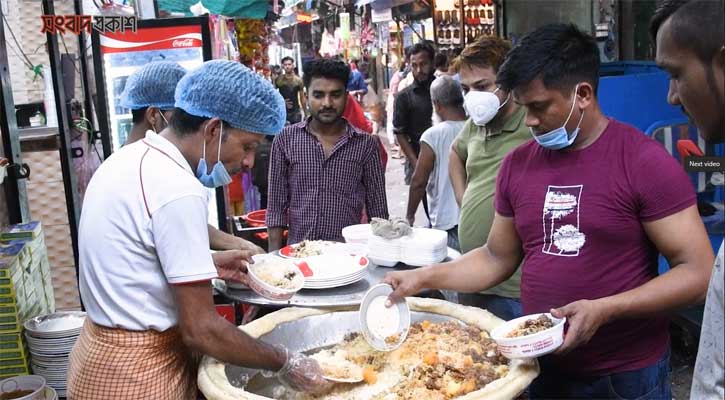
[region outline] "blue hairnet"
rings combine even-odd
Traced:
[[[120,104],[123,107],[133,109],[139,109],[147,107],[155,107],[166,110],[174,108],[174,95],[177,83],[186,74],[186,70],[175,62],[163,61],[147,63],[128,77],[124,90],[121,95]]]
[[[182,78],[177,86],[175,96],[175,107],[181,108],[188,113],[199,117],[218,118],[228,123],[233,127],[253,133],[267,135],[278,135],[285,124],[286,110],[283,98],[273,86],[260,76],[238,62],[221,60],[207,61],[200,67],[190,72]]]

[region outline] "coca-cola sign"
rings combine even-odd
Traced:
[[[194,40],[190,38],[186,38],[188,39],[179,39],[173,40],[172,45],[174,48],[181,47],[193,47],[194,45]]]

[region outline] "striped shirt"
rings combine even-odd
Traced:
[[[268,227],[289,227],[288,243],[295,243],[305,240],[343,240],[341,231],[344,227],[360,223],[364,207],[369,217],[388,218],[388,213],[385,186],[384,169],[381,165],[376,138],[347,124],[347,129],[326,159],[322,145],[307,128],[308,120],[287,127],[273,142],[270,158],[268,204],[266,222]]]

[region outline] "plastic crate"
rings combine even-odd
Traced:
[[[16,360],[22,359],[27,361],[28,356],[28,352],[23,345],[19,347],[21,348],[15,349],[0,349],[0,366],[3,360],[10,360],[12,363]]]
[[[30,374],[30,369],[27,364],[23,366],[18,366],[0,367],[0,379],[3,379],[15,376],[22,375],[26,375]]]
[[[23,339],[21,339],[21,333],[16,333],[17,339],[10,341],[4,341],[0,342],[0,352],[24,351],[26,351],[26,356],[27,354],[25,347],[25,343]],[[1,336],[10,336],[10,334],[2,334]]]

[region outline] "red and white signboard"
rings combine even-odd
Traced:
[[[200,25],[181,25],[170,27],[138,28],[136,32],[127,31],[125,32],[116,32],[101,34],[100,39],[101,49],[104,54],[140,51],[159,50],[186,48],[202,48],[202,34]]]

